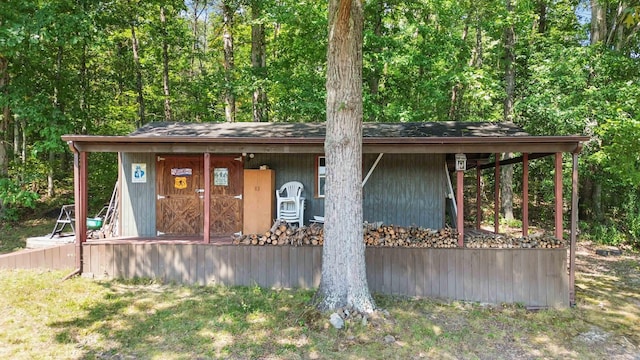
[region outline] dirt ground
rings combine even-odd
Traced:
[[[575,337],[575,341],[584,343],[609,353],[611,359],[629,359],[640,360],[640,253],[624,250],[621,255],[613,255],[603,256],[596,254],[596,250],[615,250],[616,248],[595,245],[587,241],[578,243],[576,255],[576,303],[580,318],[589,324],[589,330],[581,333]]]

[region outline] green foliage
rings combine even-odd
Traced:
[[[221,3],[173,0],[57,1],[24,0],[0,3],[0,70],[5,85],[0,89],[0,108],[9,112],[1,127],[9,158],[10,179],[43,195],[50,175],[56,184],[70,184],[72,155],[59,136],[66,134],[124,135],[134,130],[138,119],[137,79],[132,46],[132,30],[136,32],[147,121],[164,121],[163,46],[166,42],[169,58],[169,89],[173,120],[209,122],[224,121],[224,93],[230,88],[236,96],[236,121],[252,121],[252,98],[255,88],[265,89],[268,101],[268,116],[271,121],[312,122],[325,121],[325,97],[327,30],[327,3],[315,1],[262,1],[260,18],[253,20],[251,2],[233,1],[234,66],[230,84],[225,81]],[[607,2],[607,24],[623,24],[605,41],[589,46],[589,24],[582,24],[575,13],[579,2],[564,0],[549,2],[515,2],[513,11],[507,11],[504,1],[432,1],[407,2],[374,0],[365,2],[365,24],[363,44],[364,117],[365,121],[502,121],[505,95],[505,29],[512,26],[516,35],[515,52],[516,80],[515,121],[534,135],[586,134],[593,137],[581,154],[581,182],[600,185],[602,214],[612,214],[620,205],[619,197],[634,193],[640,180],[640,103],[640,69],[637,2],[629,3],[619,15]],[[89,190],[96,208],[109,197],[115,181],[117,161],[113,155],[92,155]],[[531,194],[541,204],[551,201],[553,164],[547,160],[531,161]],[[265,30],[266,69],[258,74],[251,64],[251,26],[260,23]],[[580,194],[587,208],[595,208],[589,193]],[[166,26],[160,23],[160,7],[165,8]],[[620,223],[615,223],[620,232],[631,235]]]
[[[24,188],[12,180],[7,178],[0,178],[0,199],[2,206],[0,209],[0,220],[7,221],[15,221],[19,219],[20,210],[24,208],[34,208],[39,197],[37,193],[31,191]]]

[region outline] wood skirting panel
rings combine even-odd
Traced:
[[[554,307],[567,307],[569,291],[565,249],[433,249],[411,248],[366,248],[367,275],[370,291],[379,293],[494,303],[520,303],[527,306]],[[235,285],[292,288],[315,288],[319,286],[321,273],[322,247],[302,246],[246,246],[195,244],[85,244],[83,271],[99,279],[118,278],[153,278],[161,281],[205,285]]]
[[[7,254],[0,255],[0,269],[48,269],[52,270],[73,269],[75,266],[75,244],[64,245],[39,249],[25,250]]]

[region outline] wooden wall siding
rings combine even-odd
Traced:
[[[385,154],[372,174],[364,188],[363,200],[364,220],[371,222],[381,221],[385,223],[406,226],[415,225],[441,229],[444,225],[445,187],[444,154]],[[276,190],[287,181],[296,180],[302,182],[305,188],[304,194],[306,198],[305,221],[306,225],[316,215],[324,215],[324,199],[314,198],[315,174],[315,154],[255,154],[254,158],[245,160],[245,168],[257,168],[261,165],[267,165],[276,172]],[[363,178],[377,158],[378,154],[365,154],[363,160]]]
[[[476,249],[366,248],[367,279],[372,292],[422,297],[431,297],[492,303],[521,303],[528,306],[568,307],[568,279],[565,249],[506,249],[502,250]],[[278,287],[316,288],[320,283],[322,252],[322,247],[256,246],[228,246],[197,244],[85,244],[83,271],[92,274],[97,278],[127,278],[138,277],[155,278],[162,281],[207,285],[212,284]]]
[[[364,220],[370,222],[382,221],[386,224],[405,226],[415,225],[438,229],[444,227],[445,186],[444,169],[444,154],[384,154],[378,165],[365,185],[363,202]],[[364,167],[363,172],[365,177],[378,154],[366,154],[364,158]]]
[[[147,153],[121,153],[121,158],[122,170],[120,174],[121,182],[121,212],[120,216],[121,232],[121,236],[128,236],[141,237],[156,236],[156,171],[155,167],[156,161],[156,155]],[[146,163],[147,173],[147,183],[132,183],[131,163]]]
[[[276,177],[275,189],[279,189],[284,183],[291,181],[300,181],[304,186],[304,190],[303,195],[306,199],[305,205],[304,220],[305,224],[309,224],[309,220],[315,215],[320,216],[324,215],[324,199],[314,198],[315,186],[315,154],[256,154],[253,159],[245,158],[245,169],[256,169],[263,165],[268,165],[270,169],[274,169]]]
[[[26,250],[0,255],[0,269],[49,269],[53,270],[72,269],[75,267],[75,244],[64,245],[40,249]]]

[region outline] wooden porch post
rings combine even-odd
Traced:
[[[522,230],[523,236],[528,236],[529,218],[529,202],[528,198],[529,192],[529,186],[528,182],[529,178],[529,154],[524,152],[523,157],[523,188],[522,211]]]
[[[569,302],[570,307],[575,305],[575,273],[576,243],[578,227],[578,152],[573,152],[572,176],[571,223],[570,246],[570,259]]]
[[[464,193],[463,189],[464,183],[464,170],[457,170],[456,173],[457,176],[456,181],[456,185],[457,219],[457,225],[456,225],[458,232],[458,247],[463,247],[464,231],[464,210],[463,208],[464,204],[463,197]]]
[[[482,171],[479,163],[476,163],[476,228],[479,229],[481,228],[482,217],[481,198],[481,179]]]
[[[496,153],[495,156],[495,179],[494,184],[495,182],[494,197],[494,233],[499,233],[499,222],[500,200],[500,154]]]
[[[210,167],[211,163],[210,153],[204,153],[204,226],[204,237],[203,239],[204,243],[210,243],[210,223],[211,191],[211,171]]]
[[[563,201],[562,178],[562,153],[555,153],[555,174],[554,178],[555,188],[555,236],[558,240],[563,238]]]
[[[74,150],[74,177],[75,219],[75,230],[76,260],[76,269],[82,269],[82,245],[87,239],[87,224],[86,226],[87,211],[87,153]]]

